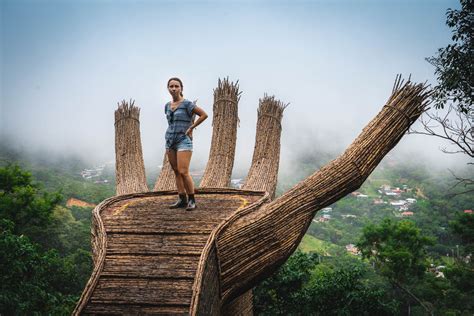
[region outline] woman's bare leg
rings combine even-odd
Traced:
[[[189,168],[190,162],[192,155],[192,151],[178,151],[177,154],[177,168],[183,182],[183,184],[187,194],[194,194],[194,184],[191,176],[189,172]]]
[[[175,177],[177,189],[179,194],[184,194],[186,193],[185,188],[182,177],[178,170],[178,165],[177,152],[173,150],[168,149],[167,151],[168,159],[173,170],[175,174]]]

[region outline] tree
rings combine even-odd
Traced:
[[[33,183],[31,173],[24,171],[17,165],[10,164],[0,169],[0,218],[8,220],[14,223],[13,233],[19,235],[24,234],[36,242],[46,244],[44,239],[48,233],[46,228],[50,225],[54,207],[63,199],[59,193],[41,193],[39,185]]]
[[[0,168],[0,314],[10,315],[15,314],[42,314],[67,315],[71,312],[80,293],[90,274],[92,263],[90,252],[89,235],[90,219],[84,218],[80,221],[76,220],[69,209],[57,205],[61,199],[60,193],[45,193],[40,190],[40,185],[33,182],[32,175],[15,164]]]
[[[474,215],[467,213],[458,213],[456,219],[450,223],[450,227],[453,232],[461,239],[461,242],[465,249],[466,255],[474,253]]]
[[[274,275],[261,283],[254,291],[255,311],[257,315],[395,315],[398,311],[396,302],[387,297],[386,292],[379,284],[372,284],[363,278],[366,271],[365,265],[356,260],[356,264],[348,262],[353,260],[348,260],[336,267],[317,262],[317,254],[307,254],[297,250],[288,260]]]
[[[472,109],[474,102],[473,84],[474,80],[474,0],[460,0],[461,10],[448,9],[446,25],[451,28],[453,33],[452,37],[453,43],[444,48],[440,48],[437,55],[432,57],[427,58],[427,61],[435,67],[435,74],[439,83],[434,89],[434,94],[435,106],[443,109],[445,105],[452,102],[459,107],[460,112],[467,113]]]
[[[380,274],[386,277],[393,285],[402,290],[407,294],[414,299],[427,310],[431,310],[425,304],[408,289],[408,285],[412,284],[418,279],[423,277],[427,266],[426,257],[426,247],[433,243],[431,239],[423,235],[413,222],[406,220],[395,222],[390,219],[386,219],[378,225],[370,224],[364,227],[362,236],[358,242],[357,246],[361,252],[363,257],[369,259]]]
[[[460,0],[461,10],[448,9],[446,23],[452,30],[452,38],[453,42],[446,47],[439,49],[437,55],[425,59],[435,67],[435,73],[438,83],[433,89],[432,100],[438,110],[446,108],[444,113],[439,111],[428,111],[421,118],[422,129],[409,131],[412,133],[431,136],[443,139],[453,147],[441,149],[444,153],[453,154],[463,154],[474,159],[474,93],[473,89],[474,77],[474,24],[474,0]],[[453,174],[457,182],[455,186],[464,186],[464,192],[454,194],[468,193],[474,191],[474,180]]]
[[[461,257],[456,258],[453,265],[447,270],[446,275],[455,290],[456,298],[459,306],[461,306],[467,311],[474,312],[474,303],[472,300],[474,293],[474,261],[471,259],[474,252],[474,214],[458,213],[456,219],[450,223],[451,230],[460,238],[462,248]]]
[[[317,255],[313,254],[309,255],[297,250],[279,270],[271,277],[265,280],[255,289],[254,293],[255,307],[257,314],[264,315],[279,315],[298,314],[308,303],[304,298],[304,287],[310,279],[312,270],[317,264]]]
[[[0,314],[10,315],[39,313],[44,314],[69,314],[74,305],[77,298],[74,286],[77,282],[74,273],[73,267],[60,257],[56,251],[52,250],[44,252],[24,235],[20,236],[13,234],[14,228],[14,223],[3,218],[0,223]]]

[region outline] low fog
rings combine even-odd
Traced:
[[[252,159],[259,99],[266,93],[290,104],[285,110],[282,125],[280,173],[292,173],[301,157],[324,155],[331,159],[340,154],[380,110],[389,96],[397,73],[416,82],[435,83],[433,67],[424,60],[450,41],[449,29],[444,25],[446,8],[456,6],[456,2],[388,3],[364,2],[357,12],[354,3],[345,1],[312,3],[297,2],[293,7],[286,3],[186,3],[181,6],[169,3],[140,2],[96,3],[79,1],[73,4],[54,2],[2,1],[2,31],[0,129],[1,141],[25,152],[46,154],[52,157],[77,156],[92,164],[114,161],[114,112],[119,101],[133,99],[140,109],[141,138],[147,171],[156,170],[163,160],[166,123],[163,107],[170,98],[166,88],[167,79],[175,75],[183,79],[185,99],[195,100],[209,115],[209,119],[196,129],[191,170],[204,169],[208,157],[212,131],[213,91],[219,78],[227,77],[234,82],[238,80],[242,94],[239,106],[239,124],[234,173],[236,177],[245,176]],[[464,165],[466,157],[443,154],[440,149],[448,144],[436,139],[417,135],[407,135],[390,154],[404,161],[414,160],[441,169]],[[173,23],[173,18],[186,22]]]

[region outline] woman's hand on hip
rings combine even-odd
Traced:
[[[193,130],[192,128],[188,128],[186,132],[184,133],[187,135],[191,138],[192,141],[193,137]]]

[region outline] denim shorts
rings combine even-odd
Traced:
[[[176,151],[193,151],[193,143],[191,138],[187,135],[183,135],[183,136],[176,139],[170,140],[166,140],[165,148],[168,149]]]

